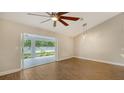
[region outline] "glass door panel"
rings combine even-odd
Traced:
[[[36,57],[52,56],[55,55],[55,42],[54,41],[50,41],[42,39],[40,40],[36,40],[35,43],[35,51],[36,55],[35,53]]]
[[[24,48],[23,49],[24,53],[23,51],[24,55],[24,59],[28,59],[32,58],[32,49],[31,44],[32,44],[31,40],[25,39],[24,42]]]

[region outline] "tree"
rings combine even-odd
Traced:
[[[49,41],[48,44],[48,46],[52,46],[51,47],[55,46],[55,42],[53,42]]]
[[[31,40],[24,40],[24,47],[31,47]]]
[[[52,41],[50,41],[40,40],[42,41],[38,40],[36,41],[35,42],[35,46],[38,47],[55,47],[55,45],[56,43]],[[24,47],[31,47],[31,40],[25,40],[24,43]]]
[[[45,41],[41,40],[43,41],[36,41],[35,44],[36,47],[54,47],[55,46],[55,42],[49,41]]]

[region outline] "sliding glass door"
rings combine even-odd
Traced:
[[[33,35],[28,34],[24,35],[24,44],[23,51],[24,49],[23,53],[24,63],[24,68],[27,68],[43,64],[52,62],[56,61],[56,53],[57,47],[56,40],[57,39],[48,37]]]

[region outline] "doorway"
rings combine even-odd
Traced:
[[[40,65],[48,63],[54,62],[57,60],[58,50],[57,52],[58,48],[57,39],[53,37],[49,37],[37,35],[29,34],[23,34],[23,54],[22,52],[23,56],[23,69],[24,69]]]

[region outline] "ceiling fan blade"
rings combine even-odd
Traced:
[[[56,23],[57,23],[55,20],[53,26],[56,27]]]
[[[48,12],[45,12],[50,16],[54,15],[53,14],[53,11],[52,13]]]
[[[39,23],[44,23],[51,20],[52,19],[48,19],[46,20]]]
[[[59,16],[62,15],[69,13],[70,12],[59,12],[57,13]]]
[[[37,16],[47,17],[47,18],[51,16],[42,15],[38,14],[28,13],[28,15],[32,15]]]
[[[81,18],[76,17],[72,17],[64,16],[60,16],[61,19],[63,19],[75,21],[79,20]]]
[[[68,24],[64,21],[60,19],[59,20],[60,22],[66,26],[70,25]]]

